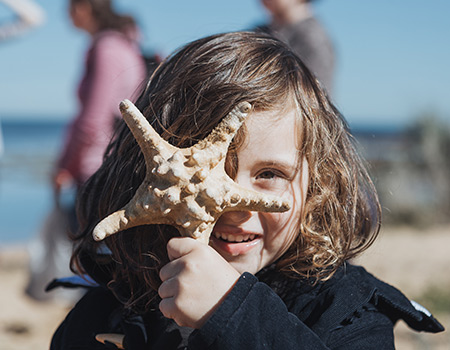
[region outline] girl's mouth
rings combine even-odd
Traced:
[[[211,237],[212,246],[218,250],[230,255],[235,256],[244,254],[251,250],[256,246],[262,241],[262,236],[255,234],[233,233],[233,234],[214,231]]]
[[[230,234],[218,232],[213,232],[214,237],[223,241],[231,243],[238,243],[252,241],[255,239],[256,235],[254,234],[240,234],[238,235],[234,234]]]

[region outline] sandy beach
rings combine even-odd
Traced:
[[[450,326],[450,308],[448,308],[450,296],[450,275],[447,270],[450,265],[450,225],[418,231],[410,228],[383,229],[378,240],[357,262],[383,280],[400,288],[407,296],[424,304],[443,324],[447,330]],[[70,308],[67,304],[60,302],[37,302],[26,296],[24,292],[28,277],[27,266],[29,260],[25,247],[9,247],[0,249],[0,350],[48,349],[51,336]],[[423,349],[444,350],[450,349],[450,335],[448,331],[435,335],[411,332],[403,323],[399,323],[395,329],[397,350],[419,350]],[[444,299],[439,310],[426,303],[437,295]]]

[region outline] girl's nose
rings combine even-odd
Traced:
[[[224,223],[235,224],[239,224],[245,222],[250,219],[251,215],[252,215],[250,211],[230,211],[225,213],[218,219]]]

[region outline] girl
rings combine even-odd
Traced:
[[[373,242],[379,229],[380,209],[375,190],[357,153],[344,121],[304,64],[283,43],[262,34],[240,32],[213,36],[190,43],[165,61],[156,71],[137,102],[137,106],[157,131],[174,146],[189,147],[201,140],[238,104],[247,101],[253,108],[228,150],[226,169],[229,176],[242,187],[281,197],[291,203],[291,209],[282,213],[267,213],[244,211],[224,213],[217,222],[208,245],[188,237],[181,237],[173,226],[145,225],[132,228],[108,237],[101,243],[93,241],[92,232],[98,222],[130,201],[145,176],[145,163],[139,147],[126,125],[121,125],[100,169],[87,183],[78,201],[80,227],[73,259],[77,271],[90,275],[98,284],[74,308],[53,336],[52,349],[101,349],[105,346],[95,339],[129,349],[261,349],[394,349],[393,326],[401,318],[415,329],[436,332],[444,329],[425,309],[418,311],[399,291],[373,277],[362,268],[351,265],[347,261],[363,251]]]

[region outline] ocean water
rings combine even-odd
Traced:
[[[17,244],[26,243],[38,234],[45,218],[52,208],[53,200],[50,177],[54,162],[62,145],[66,123],[62,122],[48,122],[2,121],[3,147],[3,153],[0,157],[0,246],[11,244]]]

